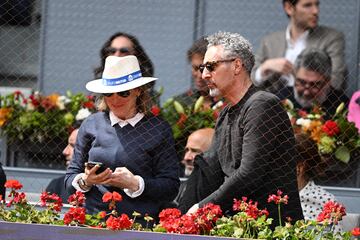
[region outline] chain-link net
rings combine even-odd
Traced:
[[[207,43],[195,41],[220,30],[240,33],[252,43],[256,62],[251,76],[256,84],[276,94],[289,116],[278,115],[274,112],[261,121],[248,120],[261,125],[251,131],[261,131],[262,140],[246,143],[254,146],[251,150],[260,154],[255,157],[257,165],[245,170],[257,173],[240,185],[250,184],[237,196],[256,196],[263,199],[271,192],[265,192],[261,195],[252,194],[268,184],[273,189],[280,188],[293,190],[289,179],[297,174],[299,187],[306,190],[312,180],[319,185],[360,188],[360,138],[359,49],[359,24],[360,12],[358,0],[331,0],[321,2],[320,25],[331,27],[308,33],[308,48],[316,49],[330,58],[330,67],[326,67],[324,58],[309,57],[308,61],[296,62],[296,58],[300,53],[296,47],[286,49],[286,29],[288,21],[282,6],[282,1],[206,1],[202,0],[184,1],[141,0],[103,1],[7,0],[0,3],[0,83],[1,164],[7,168],[8,178],[18,178],[26,181],[26,191],[38,193],[45,189],[51,178],[63,173],[51,170],[65,170],[70,132],[91,113],[96,113],[95,98],[85,89],[85,84],[91,80],[101,78],[107,55],[124,56],[132,54],[137,56],[144,77],[156,76],[160,79],[147,85],[152,100],[148,102],[149,114],[161,117],[170,124],[177,154],[176,159],[180,177],[188,177],[193,170],[195,156],[209,149],[221,163],[213,173],[220,175],[221,181],[208,175],[206,154],[195,165],[205,176],[189,188],[204,198],[223,183],[224,176],[229,177],[239,169],[246,168],[242,164],[243,146],[234,140],[238,136],[229,130],[225,135],[227,142],[221,141],[211,147],[209,140],[213,134],[208,128],[214,128],[221,112],[227,109],[228,99],[209,96],[206,82],[202,78],[200,71],[214,71],[221,66],[229,66],[233,56],[228,56],[229,62],[202,64]],[[140,176],[145,167],[147,174],[157,176],[170,162],[154,162],[148,165],[142,164],[140,156],[167,153],[164,149],[151,148],[151,144],[155,144],[159,126],[155,124],[136,131],[137,139],[126,141],[119,138],[119,146],[113,146],[98,156],[113,151],[112,159],[94,159],[92,149],[110,140],[95,133],[91,135],[93,142],[85,147],[83,161],[89,159],[103,161],[112,167],[126,166]],[[291,152],[280,153],[275,149],[264,147],[276,142],[275,146],[293,146],[299,154],[297,163]],[[277,123],[284,124],[289,121],[295,134],[295,140],[284,136]],[[205,135],[189,135],[203,128],[207,129]],[[84,170],[83,162],[77,162],[72,169]],[[176,201],[181,203],[184,193],[183,184]],[[116,162],[116,150],[122,154],[120,163]],[[268,59],[278,59],[277,63],[270,64],[264,65]],[[209,192],[198,189],[205,184],[210,188]],[[27,174],[34,171],[34,178]],[[92,131],[100,127],[94,124]],[[293,82],[290,88],[286,81]],[[277,31],[283,32],[269,35]]]

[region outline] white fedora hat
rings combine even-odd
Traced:
[[[157,79],[152,77],[142,77],[138,61],[136,57],[132,55],[127,56],[123,57],[110,56],[106,58],[104,70],[102,75],[102,79],[98,79],[91,81],[86,84],[86,89],[92,92],[97,93],[111,93],[120,92],[133,89],[141,86]]]

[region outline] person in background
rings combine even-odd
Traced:
[[[193,44],[187,52],[187,59],[191,66],[192,71],[191,72],[193,82],[193,86],[185,92],[173,98],[178,101],[183,105],[192,106],[201,95],[205,97],[203,105],[205,108],[209,108],[213,106],[219,98],[215,99],[208,94],[208,88],[206,82],[202,78],[199,68],[200,64],[202,64],[207,47],[208,42],[203,36],[195,42]]]
[[[319,18],[320,4],[319,0],[283,0],[283,8],[289,19],[289,24],[285,30],[269,34],[262,39],[260,47],[257,52],[255,60],[255,65],[252,74],[252,79],[255,85],[259,86],[263,86],[272,92],[276,93],[282,88],[286,86],[293,87],[295,83],[292,73],[294,69],[293,65],[298,55],[306,48],[315,48],[323,50],[330,56],[332,63],[331,79],[330,82],[332,87],[338,90],[344,89],[347,71],[345,61],[345,42],[344,35],[340,32],[328,27],[318,25]]]
[[[311,49],[305,49],[298,57],[294,65],[295,77],[295,86],[283,88],[278,95],[281,100],[286,98],[292,101],[295,108],[302,109],[309,112],[314,105],[319,105],[325,113],[326,118],[329,118],[334,115],[338,106],[343,102],[347,105],[350,99],[346,95],[343,90],[338,90],[331,86],[331,78],[332,66],[330,57],[324,50],[309,48]]]
[[[321,157],[318,151],[318,148],[316,144],[308,135],[299,133],[295,135],[296,139],[296,150],[299,155],[296,166],[298,187],[302,209],[305,220],[316,220],[318,216],[322,210],[325,203],[329,201],[336,202],[335,196],[327,191],[322,187],[315,184],[313,180],[316,176],[321,173],[322,163]],[[342,231],[341,221],[340,224],[335,226],[336,231]]]
[[[214,133],[214,129],[210,128],[203,128],[195,131],[189,135],[185,149],[185,154],[182,163],[185,166],[184,175],[186,178],[190,177],[193,171],[194,167],[194,162],[196,155],[201,154],[209,149],[211,144]],[[192,176],[191,179],[187,179],[188,180],[182,182],[180,186],[179,192],[177,196],[174,201],[176,206],[178,206],[181,211],[186,213],[185,208],[188,209],[198,201],[192,200],[195,196],[195,190],[191,190],[187,192],[187,196],[185,198],[184,194],[187,188],[187,185],[194,185],[198,183],[198,175],[199,174],[195,173],[196,176]],[[193,186],[189,188],[193,189]]]
[[[212,138],[214,133],[214,129],[210,128],[204,128],[202,129],[196,130],[196,131],[189,135],[186,145],[185,150],[185,154],[182,163],[185,167],[184,176],[187,177],[192,173],[194,166],[194,160],[196,155],[201,154],[207,150],[208,150],[211,144]]]
[[[6,182],[6,175],[2,167],[2,165],[0,162],[0,195],[3,197],[0,199],[5,199],[6,195],[5,196],[6,192],[6,189],[4,185]]]
[[[47,187],[46,188],[46,192],[58,194],[62,199],[63,203],[67,203],[68,197],[69,199],[70,194],[65,188],[64,179],[65,181],[65,175],[51,180]],[[70,134],[69,138],[68,139],[68,143],[62,153],[64,155],[66,162],[65,161],[66,167],[67,168],[68,167],[73,157],[74,149],[78,132],[80,125],[80,124],[76,126],[76,127]]]
[[[96,102],[99,111],[86,118],[79,129],[73,159],[68,167],[65,179],[66,188],[70,191],[74,189],[85,193],[86,201],[86,211],[91,214],[101,211],[109,211],[108,204],[102,201],[103,193],[116,191],[122,195],[122,201],[116,205],[117,212],[131,216],[135,211],[143,215],[148,214],[156,219],[164,202],[169,202],[174,199],[178,191],[180,183],[178,173],[178,160],[171,129],[168,123],[156,116],[152,115],[147,107],[150,99],[146,84],[157,79],[152,77],[142,77],[138,60],[134,55],[122,57],[110,56],[106,58],[105,67],[101,79],[91,81],[86,84],[86,89],[100,95]],[[99,163],[90,168],[87,162],[98,162],[105,166],[103,172],[97,173],[100,168]],[[146,224],[140,218],[139,223]]]
[[[109,56],[113,56],[122,57],[130,55],[136,56],[138,60],[140,65],[140,69],[144,77],[150,77],[154,76],[154,68],[153,63],[136,37],[130,34],[123,32],[118,32],[114,34],[105,42],[100,51],[100,66],[94,69],[94,78],[101,78],[102,74],[104,70],[105,63],[105,59]],[[158,103],[159,99],[159,94],[154,89],[155,82],[153,81],[145,85],[149,88],[150,94],[154,102]]]
[[[220,94],[227,100],[228,104],[222,111],[217,121],[212,145],[210,149],[203,154],[208,170],[217,173],[203,187],[210,187],[217,189],[191,207],[188,212],[192,213],[207,203],[219,204],[224,213],[232,214],[232,204],[234,198],[240,199],[244,196],[258,202],[259,208],[268,208],[269,216],[274,219],[274,225],[278,220],[278,212],[275,204],[268,204],[267,199],[270,194],[276,193],[279,189],[289,196],[289,202],[282,216],[290,216],[295,221],[303,218],[297,187],[296,168],[295,139],[289,118],[280,101],[276,96],[268,92],[262,91],[254,86],[250,78],[250,74],[254,64],[254,57],[250,43],[238,33],[218,32],[208,37],[209,44],[204,59],[204,63],[199,67],[203,78],[207,83],[212,97]],[[200,155],[194,160],[197,161]]]

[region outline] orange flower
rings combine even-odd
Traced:
[[[12,109],[10,108],[0,108],[0,127],[1,127],[5,124],[9,117],[11,113]]]

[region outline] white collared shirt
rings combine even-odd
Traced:
[[[111,111],[110,110],[109,116],[111,124],[111,126],[115,126],[117,123],[122,128],[127,125],[129,124],[134,127],[144,116],[144,114],[139,112],[133,117],[132,118],[123,120],[119,118]],[[139,184],[139,188],[137,191],[133,192],[130,190],[125,188],[124,191],[129,197],[134,198],[135,198],[139,196],[143,193],[145,186],[144,179],[140,176],[135,174],[135,178],[138,179]],[[82,177],[84,173],[79,173],[74,179],[72,183],[72,186],[77,190],[82,192],[86,192],[90,190],[91,189],[87,190],[81,189],[78,183],[79,179],[82,178]]]
[[[293,64],[294,64],[296,59],[301,52],[306,48],[308,35],[309,35],[309,30],[305,31],[293,44],[291,40],[290,30],[290,26],[289,24],[285,32],[286,44],[287,48],[286,49],[284,58],[285,58]],[[261,71],[260,67],[256,70],[255,75],[255,83],[260,84],[264,82],[264,78],[261,75]],[[286,75],[281,76],[287,80],[287,86],[289,86],[293,87],[295,82],[294,76],[290,74]]]
[[[286,38],[287,48],[285,53],[285,57],[290,63],[294,64],[299,54],[306,48],[307,40],[309,34],[309,30],[306,31],[293,43],[291,39],[290,30],[290,25],[289,25],[286,30]],[[290,74],[288,75],[283,76],[287,81],[287,85],[293,87],[295,82],[294,76]]]
[[[111,126],[113,126],[117,124],[122,128],[127,125],[129,124],[134,127],[144,116],[144,114],[138,112],[134,117],[127,119],[123,120],[119,118],[111,111],[110,110],[109,117],[111,122]]]

